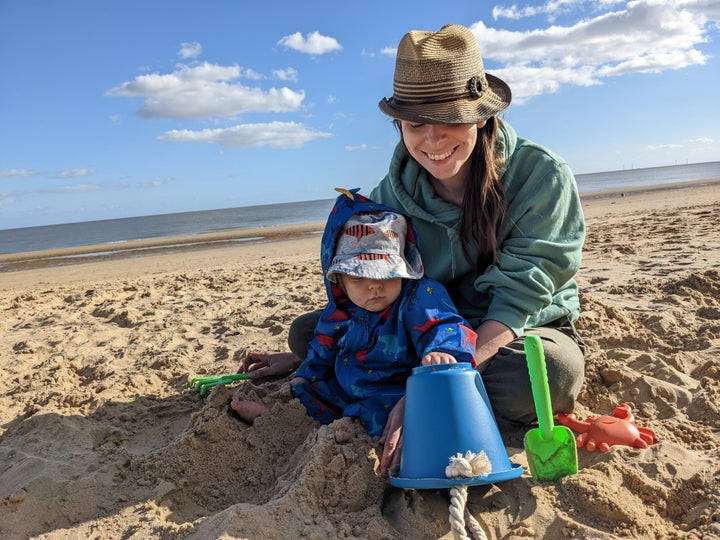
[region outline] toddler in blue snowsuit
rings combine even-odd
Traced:
[[[459,315],[443,285],[423,275],[423,267],[415,231],[405,216],[396,210],[376,203],[353,191],[342,191],[330,213],[321,242],[321,261],[329,301],[318,322],[305,359],[289,382],[293,396],[303,403],[309,416],[326,425],[341,417],[358,417],[371,436],[381,436],[391,410],[405,393],[406,381],[416,366],[460,361],[475,364],[475,333],[469,324]],[[248,420],[239,407],[232,406]]]

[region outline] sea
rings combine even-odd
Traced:
[[[32,251],[76,247],[97,244],[113,244],[135,240],[154,239],[203,233],[322,221],[326,219],[335,198],[319,200],[166,214],[0,230],[0,254],[11,254]],[[591,195],[610,190],[618,191],[683,182],[720,178],[720,161],[575,175],[580,195]]]

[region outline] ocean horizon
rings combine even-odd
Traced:
[[[112,244],[124,242],[180,236],[188,236],[204,233],[323,221],[332,207],[335,197],[327,199],[154,215],[8,229],[0,230],[0,254],[6,254],[76,247],[98,244]],[[720,178],[720,161],[712,162],[626,170],[575,175],[581,196],[609,190],[618,191],[683,182],[707,180]]]

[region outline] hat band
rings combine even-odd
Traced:
[[[477,76],[473,76],[465,84],[447,85],[439,86],[438,84],[412,85],[396,81],[394,85],[394,90],[393,101],[399,104],[439,104],[452,102],[461,99],[478,99],[488,87],[488,83],[485,77]]]

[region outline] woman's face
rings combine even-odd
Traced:
[[[477,141],[478,128],[484,127],[486,120],[479,124],[455,124],[451,125],[435,124],[423,124],[405,121],[401,121],[401,129],[404,143],[412,157],[421,165],[436,179],[441,181],[458,180],[465,180],[472,153]]]

